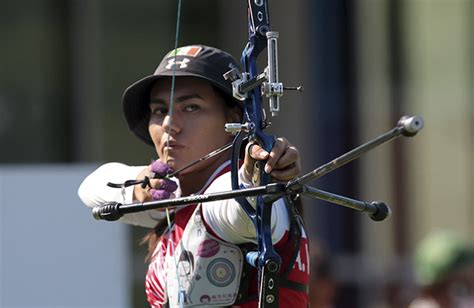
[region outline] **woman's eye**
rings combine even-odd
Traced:
[[[157,108],[152,108],[151,110],[152,114],[157,115],[166,115],[168,113],[168,109],[164,107],[155,107]]]
[[[189,105],[184,108],[186,110],[184,111],[193,112],[197,110],[201,108],[197,105]]]

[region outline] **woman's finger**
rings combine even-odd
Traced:
[[[171,193],[167,191],[163,190],[150,189],[149,192],[153,200],[162,200],[167,199],[170,197]]]
[[[246,152],[252,159],[257,160],[264,160],[268,158],[269,153],[262,148],[261,146],[254,142],[247,144],[247,150]]]
[[[267,160],[265,166],[265,172],[270,174],[277,180],[284,181],[296,177],[301,172],[300,157],[298,150],[285,138],[277,138],[270,153],[266,151],[259,145],[255,143],[251,143],[247,146],[246,153],[245,167],[246,173],[250,176],[252,175],[255,161]]]
[[[298,161],[299,161],[299,153],[297,149],[293,146],[288,146],[283,152],[281,156],[274,166],[274,169],[284,169]]]
[[[176,191],[178,187],[178,185],[174,181],[167,179],[163,179],[161,184],[160,189],[170,192],[170,193]]]
[[[299,161],[297,161],[290,165],[285,168],[279,169],[274,169],[271,173],[272,178],[273,178],[278,181],[287,181],[292,179],[296,177],[300,174],[301,170],[301,166]]]
[[[265,166],[265,172],[267,173],[271,173],[277,165],[277,164],[284,154],[287,147],[291,146],[290,145],[286,138],[277,138],[271,151],[269,154],[267,162]]]
[[[151,165],[150,167],[151,171],[155,173],[155,175],[159,177],[163,177],[169,174],[173,171],[168,165],[164,163],[159,160],[155,160]]]
[[[174,192],[178,187],[178,185],[174,181],[167,179],[150,179],[149,182],[149,188],[154,189],[165,190],[169,192]]]

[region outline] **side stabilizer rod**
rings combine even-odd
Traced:
[[[310,196],[316,198],[320,200],[326,201],[346,207],[359,211],[369,213],[370,218],[375,221],[382,221],[391,215],[391,210],[385,203],[377,201],[370,202],[362,201],[342,196],[332,193],[317,189],[311,186],[305,185],[300,195]]]

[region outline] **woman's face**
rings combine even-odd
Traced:
[[[175,82],[173,109],[170,116],[171,77],[157,81],[150,92],[150,106],[151,114],[149,124],[149,132],[155,146],[158,156],[176,170],[196,160],[231,141],[233,137],[224,130],[225,123],[232,122],[240,122],[240,112],[237,107],[229,108],[222,97],[218,95],[211,85],[202,79],[191,77],[177,77]],[[209,166],[212,160],[199,164],[182,173],[183,174]]]

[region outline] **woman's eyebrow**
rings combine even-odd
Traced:
[[[188,95],[183,95],[176,98],[175,99],[175,103],[179,103],[183,102],[187,100],[193,99],[195,98],[203,100],[203,97],[198,94],[190,94]],[[158,98],[152,98],[151,100],[150,98],[150,103],[161,104],[166,104],[166,101],[162,99]]]

